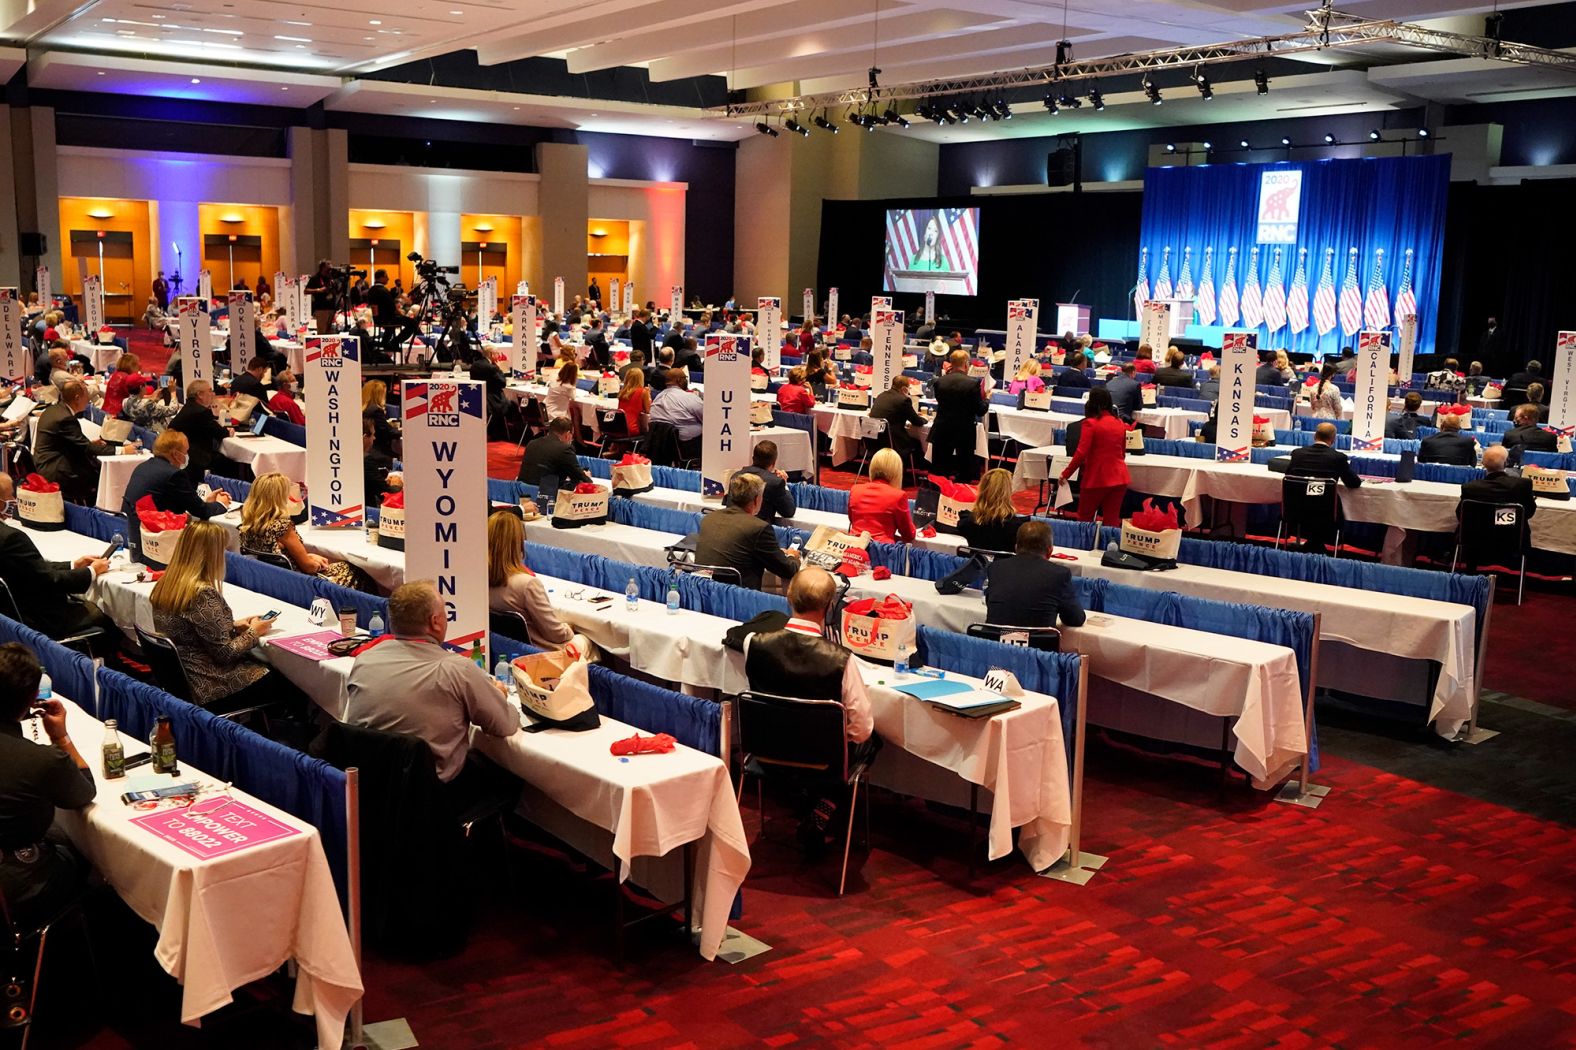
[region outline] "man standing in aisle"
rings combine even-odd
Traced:
[[[972,482],[978,476],[978,465],[975,453],[979,417],[989,409],[980,380],[969,376],[970,359],[966,350],[958,349],[949,354],[947,372],[935,381],[933,388],[937,406],[930,433],[931,456],[934,472],[961,482]]]

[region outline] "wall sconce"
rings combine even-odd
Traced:
[[[384,229],[386,224],[381,219],[373,219],[367,221],[362,224],[363,228],[378,230]]]
[[[494,228],[491,224],[485,223],[475,224],[473,228],[474,232],[479,233],[488,233],[493,232]]]
[[[597,229],[590,231],[590,236],[597,238],[602,238],[608,235],[606,230],[602,229]]]
[[[243,216],[234,213],[230,213],[220,217],[220,222],[228,224],[239,224],[245,221]]]
[[[87,213],[90,218],[99,219],[108,219],[114,217],[114,212],[104,207],[96,207]]]

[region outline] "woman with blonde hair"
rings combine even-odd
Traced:
[[[963,511],[960,517],[958,528],[971,548],[996,551],[1014,552],[1018,529],[1028,518],[1017,513],[1011,498],[1013,478],[1011,472],[1001,468],[995,468],[986,472],[978,487],[977,500],[972,509]]]
[[[208,522],[191,521],[183,531],[166,570],[150,593],[154,629],[170,641],[179,655],[190,689],[189,701],[217,713],[305,697],[287,679],[250,655],[270,629],[272,622],[259,617],[235,618],[222,593],[225,570],[226,533],[224,527]]]
[[[1008,389],[1009,393],[1015,395],[1025,391],[1034,392],[1039,392],[1045,389],[1045,384],[1041,377],[1042,367],[1039,361],[1032,357],[1025,359],[1023,363],[1018,370],[1016,376],[1010,383]]]
[[[487,522],[488,549],[489,605],[493,613],[517,613],[524,618],[529,642],[540,648],[563,648],[573,636],[572,630],[560,620],[550,604],[545,587],[524,562],[525,533],[521,518],[507,509],[492,513]]]
[[[641,368],[631,367],[625,372],[622,387],[617,400],[619,409],[625,416],[628,433],[633,436],[644,433],[651,404],[651,393],[646,384],[644,372]]]
[[[387,386],[382,380],[373,379],[364,383],[362,393],[362,418],[371,422],[374,428],[374,447],[389,458],[400,458],[400,432],[395,423],[389,419],[387,408]]]
[[[850,531],[855,535],[867,531],[873,540],[880,542],[914,542],[916,534],[903,484],[904,465],[901,457],[894,449],[884,448],[875,453],[869,464],[870,480],[855,484],[849,494]]]
[[[289,509],[292,482],[281,473],[270,471],[255,480],[244,504],[239,532],[243,552],[284,556],[296,570],[339,585],[372,593],[377,592],[369,578],[357,568],[343,561],[333,561],[308,551],[298,534]]]

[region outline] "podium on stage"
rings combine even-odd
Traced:
[[[1169,298],[1158,300],[1164,303],[1170,308],[1168,336],[1172,338],[1184,336],[1186,328],[1192,323],[1195,305],[1195,298]]]
[[[1090,332],[1091,311],[1089,306],[1072,303],[1057,303],[1056,308],[1055,334],[1071,332],[1076,335]]]

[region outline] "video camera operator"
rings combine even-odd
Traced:
[[[367,294],[367,302],[372,311],[374,323],[381,333],[379,345],[380,356],[396,357],[398,348],[410,340],[417,329],[417,323],[400,311],[395,295],[388,286],[388,272],[379,268],[374,274],[374,282]]]

